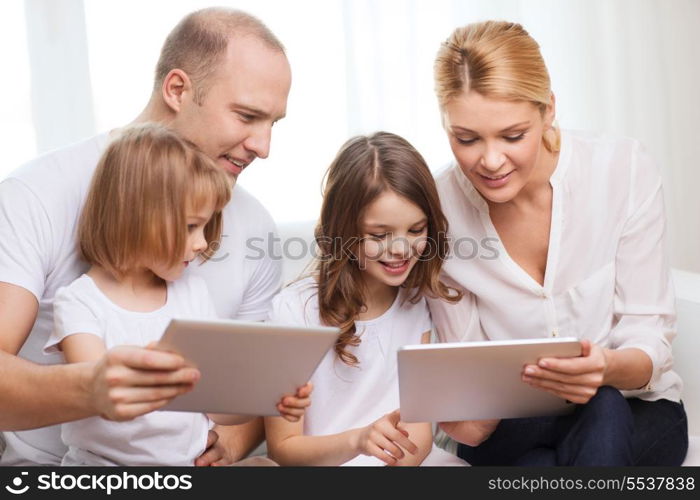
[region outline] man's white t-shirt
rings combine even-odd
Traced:
[[[432,316],[441,340],[448,342],[529,338],[577,337],[613,349],[635,348],[644,351],[654,364],[650,383],[641,390],[623,392],[627,396],[652,401],[663,399],[679,402],[682,388],[681,378],[672,370],[673,357],[670,344],[676,335],[675,301],[667,255],[665,217],[661,177],[654,162],[638,141],[563,129],[561,149],[557,166],[550,180],[553,192],[550,236],[544,282],[541,286],[508,255],[490,218],[488,205],[458,166],[453,165],[437,176],[436,180],[443,210],[448,220],[451,254],[443,267],[443,280],[467,292],[462,301],[455,305],[429,299]]]
[[[359,359],[359,366],[350,366],[339,359],[334,349],[328,351],[310,379],[313,384],[312,405],[306,409],[304,417],[304,434],[312,436],[331,435],[368,425],[400,407],[397,354],[401,346],[421,343],[422,335],[431,329],[431,319],[425,300],[421,299],[415,304],[406,299],[408,291],[401,289],[392,306],[381,316],[372,320],[355,322],[357,332],[361,340],[361,344],[347,348]],[[317,286],[313,278],[306,278],[282,290],[274,300],[268,321],[277,324],[314,326],[322,325],[319,314]],[[422,465],[467,465],[463,461],[435,445]],[[342,465],[386,465],[374,456],[359,455]]]
[[[23,287],[37,297],[39,308],[36,321],[18,356],[42,364],[63,363],[61,354],[47,356],[41,353],[53,327],[53,299],[58,288],[67,285],[86,272],[87,266],[79,257],[76,248],[76,227],[96,165],[109,140],[108,134],[102,134],[84,141],[43,155],[16,170],[0,183],[0,281]],[[224,209],[224,224],[221,245],[215,256],[203,265],[189,266],[186,273],[202,276],[206,282],[219,317],[256,321],[265,319],[272,297],[278,292],[281,275],[281,260],[277,252],[276,228],[269,214],[259,202],[240,186],[235,186],[230,203]],[[60,425],[26,431],[3,433],[8,446],[0,460],[0,465],[59,464],[66,451],[59,434]]]
[[[137,466],[191,466],[196,458],[205,450],[210,421],[204,414],[191,412],[156,411],[126,422],[112,422],[97,416],[61,424],[61,437],[68,449],[61,465],[107,466],[114,465]],[[160,339],[172,317],[210,319],[217,317],[203,278],[194,276],[167,283],[167,299],[163,306],[151,312],[138,312],[126,310],[110,300],[89,276],[83,275],[71,284],[58,290],[54,298],[54,329],[45,347],[45,352],[59,352],[58,343],[72,334],[92,334],[102,339],[107,349],[122,345],[136,345],[143,346]]]

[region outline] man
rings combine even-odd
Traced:
[[[62,364],[62,359],[41,353],[51,329],[53,298],[57,289],[70,283],[87,270],[75,247],[75,226],[96,164],[110,137],[106,133],[43,156],[17,170],[0,184],[0,425],[8,446],[0,460],[1,465],[59,464],[65,448],[60,439],[59,423],[99,415],[112,420],[127,420],[161,407],[174,397],[192,388],[199,376],[196,370],[184,367],[183,359],[173,354],[135,347],[114,348],[97,363]],[[166,38],[157,66],[154,88],[148,104],[135,122],[157,121],[171,127],[200,148],[230,174],[232,181],[255,159],[268,157],[273,123],[284,117],[291,80],[290,68],[281,43],[258,19],[239,11],[212,7],[187,15]],[[224,211],[224,235],[214,259],[190,271],[205,277],[220,317],[254,320],[265,319],[268,303],[279,288],[280,263],[269,258],[253,260],[246,255],[246,241],[274,233],[274,222],[261,204],[240,187],[235,187],[231,201]],[[244,457],[263,435],[260,419],[250,424],[221,430],[220,446],[212,447],[199,459],[197,465],[226,464]]]

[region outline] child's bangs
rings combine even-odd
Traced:
[[[231,187],[224,173],[213,170],[208,169],[193,172],[190,184],[188,187],[188,203],[192,210],[197,211],[213,203],[214,212],[221,212],[230,199],[231,193]]]

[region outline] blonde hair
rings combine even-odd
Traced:
[[[474,91],[486,97],[532,102],[543,113],[550,104],[552,96],[550,78],[538,44],[520,24],[502,21],[487,21],[470,24],[456,29],[440,47],[434,64],[435,82],[435,89],[440,106],[444,107],[450,100],[464,92]],[[543,137],[544,146],[552,153],[560,150],[560,131],[554,127],[553,133],[546,132]]]
[[[209,87],[210,78],[217,70],[226,52],[229,40],[233,36],[252,36],[266,44],[269,48],[284,53],[284,47],[275,35],[258,18],[239,10],[221,7],[211,7],[192,12],[182,19],[168,35],[161,50],[155,73],[154,92],[159,91],[167,74],[174,69],[182,69],[190,78],[195,90],[194,102],[202,103]]]
[[[227,176],[207,157],[172,131],[160,125],[146,124],[125,129],[106,149],[97,166],[80,218],[78,229],[78,244],[83,257],[90,265],[99,265],[119,279],[131,271],[154,262],[161,262],[170,266],[182,260],[187,238],[187,209],[197,210],[213,201],[215,213],[205,227],[204,234],[210,246],[201,256],[206,260],[215,253],[211,243],[220,240],[222,227],[222,209],[230,200],[231,186]]]

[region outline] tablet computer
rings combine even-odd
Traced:
[[[401,416],[404,422],[434,422],[561,415],[572,411],[575,405],[545,391],[534,388],[521,381],[523,369],[526,364],[536,364],[539,359],[545,357],[575,357],[581,354],[580,341],[574,338],[538,339],[413,345],[401,348],[398,353],[398,362]]]
[[[283,395],[293,393],[308,381],[325,354],[335,343],[340,330],[332,327],[316,327],[282,326],[263,323],[226,320],[195,320],[173,319],[158,343],[158,348],[179,353],[185,358],[190,366],[195,366],[201,373],[201,377],[191,392],[178,396],[161,410],[268,416],[279,415],[276,405]]]

